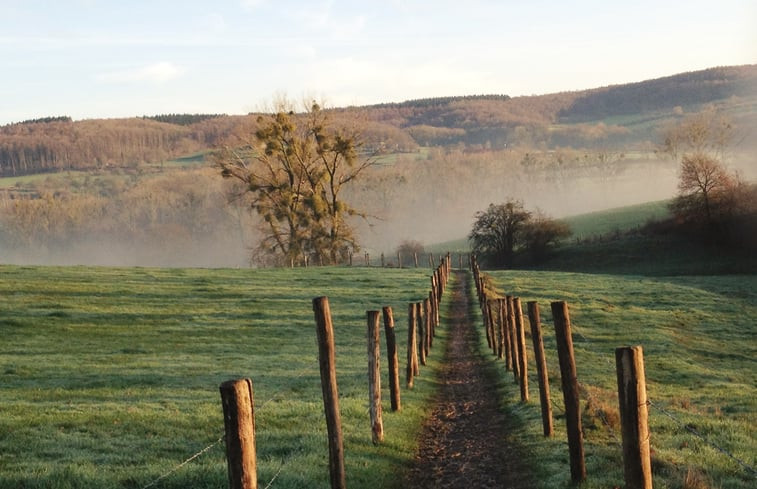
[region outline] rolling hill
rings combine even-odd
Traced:
[[[419,146],[463,146],[471,150],[501,149],[513,145],[553,148],[558,147],[590,148],[611,146],[648,147],[661,126],[711,103],[731,115],[737,125],[753,131],[757,124],[757,65],[714,68],[641,82],[581,91],[532,96],[482,95],[432,98],[369,106],[331,109],[335,123],[360,128],[369,147],[391,153],[417,151]],[[106,167],[133,167],[148,162],[162,161],[209,150],[238,133],[248,133],[255,127],[257,115],[233,116],[214,114],[170,114],[138,118],[73,121],[65,115],[0,126],[0,176],[13,176],[73,169],[90,169]]]

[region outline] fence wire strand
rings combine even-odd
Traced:
[[[707,439],[692,427],[676,418],[673,414],[648,399],[646,404],[650,406],[672,420],[680,427],[687,431],[703,442],[707,445],[731,459],[757,478],[757,469],[734,455],[730,451]],[[603,360],[614,369],[616,368],[615,363],[597,352],[593,347],[594,344],[585,336],[580,331],[574,324],[571,324],[572,330],[581,339],[585,349]],[[599,412],[599,417],[616,443],[622,447],[621,441],[616,437],[615,431],[605,418],[603,414]],[[564,412],[564,409],[552,398],[549,400],[554,407]],[[588,391],[583,384],[581,386],[586,393],[587,397],[591,397]]]
[[[173,474],[194,460],[198,458],[225,440],[225,435],[223,435],[211,444],[201,450],[175,466],[146,485],[141,489],[148,489],[155,486],[160,482]],[[255,411],[258,412],[284,392],[284,389],[280,389],[273,394],[256,408]],[[314,371],[311,367],[307,367],[291,378],[294,380],[304,377],[305,375]],[[278,477],[288,461],[284,461],[277,472],[265,488],[268,489]]]
[[[199,457],[213,448],[217,445],[221,443],[225,439],[225,435],[219,438],[211,444],[201,450],[166,472],[143,487],[143,489],[147,489],[155,486],[161,481],[168,477],[192,461]]]
[[[648,401],[649,405],[675,422],[680,427],[684,429],[702,441],[706,444],[730,458],[757,477],[757,469],[756,469],[740,459],[724,448],[709,440],[692,427],[676,418],[673,414],[649,400]]]

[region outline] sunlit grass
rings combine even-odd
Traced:
[[[567,487],[570,479],[559,372],[550,307],[550,301],[565,300],[570,306],[578,379],[582,389],[582,406],[588,480],[584,488],[623,486],[621,435],[616,419],[618,409],[614,349],[621,346],[641,344],[644,349],[648,394],[657,407],[649,411],[655,488],[681,488],[687,473],[697,473],[713,487],[728,489],[752,487],[755,475],[678,425],[683,423],[753,467],[757,464],[757,427],[754,422],[754,413],[757,408],[757,345],[754,341],[757,312],[757,276],[646,278],[642,277],[543,272],[492,272],[499,290],[540,303],[555,414],[556,437],[550,440],[542,439],[535,365],[529,366],[532,403],[512,407],[512,415],[523,419],[521,436],[535,458],[541,487]],[[498,368],[506,384],[505,396],[514,400],[520,398],[511,374],[498,362]],[[531,363],[533,356],[529,338],[528,347]],[[675,422],[658,407],[673,415]]]
[[[0,267],[0,331],[4,340],[0,360],[0,488],[143,487],[190,456],[215,443],[224,431],[218,387],[225,380],[240,377],[253,378],[256,410],[259,479],[266,483],[276,476],[276,487],[328,487],[327,449],[311,298],[329,295],[336,334],[337,370],[345,437],[347,479],[354,487],[397,485],[397,475],[413,456],[417,436],[434,384],[430,375],[438,360],[434,355],[412,391],[403,390],[403,412],[393,414],[388,407],[388,381],[383,380],[386,444],[375,448],[371,443],[368,402],[365,310],[394,307],[400,351],[404,351],[407,303],[427,297],[430,269],[316,268],[288,270],[217,270],[9,267]],[[227,479],[223,444],[216,444],[205,454],[161,481],[156,487],[225,487]]]

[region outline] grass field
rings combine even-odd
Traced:
[[[406,336],[406,303],[427,297],[430,269],[329,268],[248,270],[63,268],[1,266],[0,271],[0,377],[0,488],[143,488],[207,446],[211,449],[150,487],[221,488],[227,484],[223,445],[217,442],[223,431],[218,384],[234,377],[252,377],[255,389],[259,478],[263,486],[275,478],[273,487],[329,487],[325,428],[320,389],[311,298],[328,294],[336,328],[338,377],[344,429],[348,485],[352,487],[399,487],[399,476],[414,454],[415,441],[436,385],[432,379],[446,338],[442,327],[435,348],[413,391],[403,390],[403,412],[389,413],[386,380],[384,384],[386,444],[375,448],[370,442],[364,311],[391,304],[395,311],[398,339]],[[757,463],[754,414],[757,409],[757,345],[754,340],[757,314],[757,275],[652,277],[550,272],[492,272],[499,290],[541,302],[556,418],[556,437],[546,441],[541,435],[534,364],[529,365],[532,402],[522,405],[510,372],[486,352],[502,393],[504,409],[520,428],[512,435],[528,454],[542,488],[569,487],[568,460],[549,301],[566,299],[571,307],[579,380],[582,390],[589,488],[623,486],[613,349],[630,344],[644,345],[649,398],[678,421],[652,408],[651,423],[655,487],[673,489],[752,488],[754,475],[677,424],[684,424],[754,468]],[[404,365],[404,345],[400,340],[400,364]]]
[[[755,341],[757,310],[757,275],[657,278],[572,273],[515,271],[491,273],[499,291],[540,302],[555,414],[556,437],[546,440],[542,437],[535,366],[529,337],[531,403],[520,405],[518,388],[502,363],[487,355],[497,371],[509,414],[523,421],[521,432],[515,435],[524,440],[537,462],[542,488],[568,487],[569,470],[559,371],[549,302],[562,299],[570,304],[578,377],[582,392],[582,407],[588,477],[587,488],[623,487],[614,351],[618,346],[643,345],[649,398],[657,406],[650,409],[651,441],[655,487],[676,489],[735,488],[753,487],[757,476],[677,424],[690,428],[752,467],[757,467],[757,427],[754,416],[757,409],[757,345]],[[486,338],[481,339],[482,350],[486,350]]]
[[[411,460],[427,399],[434,390],[430,370],[422,370],[413,391],[403,390],[402,413],[388,412],[388,389],[384,381],[386,444],[375,448],[371,443],[368,402],[365,311],[391,305],[395,312],[399,345],[407,334],[406,303],[427,297],[430,285],[428,268],[410,270],[351,268],[276,270],[197,270],[15,267],[0,266],[0,333],[3,337],[0,365],[0,488],[142,488],[208,445],[212,449],[151,487],[172,488],[226,488],[226,464],[222,444],[214,444],[224,432],[218,385],[225,380],[240,377],[253,378],[256,410],[259,479],[265,484],[276,476],[275,487],[329,487],[326,438],[311,298],[329,295],[336,333],[337,365],[345,440],[347,482],[353,487],[394,487],[399,467]],[[437,368],[433,354],[428,369]]]

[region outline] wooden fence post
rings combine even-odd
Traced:
[[[490,314],[489,300],[487,297],[481,307],[482,313],[483,323],[486,333],[487,346],[491,349],[493,346],[493,339],[491,333],[490,321],[489,312]]]
[[[401,405],[398,364],[398,356],[396,342],[395,328],[392,307],[386,306],[382,308],[385,331],[388,362],[391,407],[392,411],[400,411]]]
[[[517,345],[519,352],[519,378],[521,398],[521,402],[527,402],[529,398],[528,384],[527,353],[525,335],[525,328],[523,322],[523,318],[522,307],[520,298],[516,297],[514,300],[516,326],[518,341]]]
[[[506,296],[508,313],[507,315],[508,323],[508,334],[510,335],[511,355],[514,378],[516,382],[519,380],[520,374],[520,370],[519,353],[517,332],[515,324],[515,315],[514,298],[511,296]]]
[[[369,390],[370,394],[369,405],[371,425],[372,443],[376,445],[384,441],[381,399],[380,362],[380,342],[379,311],[367,311],[368,353],[368,370]]]
[[[414,303],[408,303],[408,328],[407,353],[406,384],[408,388],[413,388],[414,384],[414,376],[416,371],[415,364],[417,356],[416,351],[417,346],[416,339],[416,308]]]
[[[220,388],[224,417],[228,473],[230,489],[257,489],[257,484],[255,435],[254,409],[252,381],[248,379],[238,379],[221,383]]]
[[[315,318],[319,352],[319,362],[325,413],[327,425],[329,452],[329,472],[332,489],[344,489],[346,485],[346,476],[344,460],[343,439],[336,378],[335,365],[334,335],[329,304],[327,296],[313,299],[313,306]]]
[[[414,260],[414,264],[415,268],[418,268],[419,264],[418,263],[418,256],[417,252],[414,252],[413,256]]]
[[[381,267],[384,268],[385,266],[385,256],[383,252],[382,252],[380,256],[381,262]]]
[[[432,334],[431,333],[433,325],[432,324],[432,309],[430,301],[428,298],[423,300],[422,306],[423,310],[424,324],[423,347],[425,351],[425,356],[428,357],[430,352]]]
[[[426,356],[427,352],[425,339],[427,335],[426,327],[428,323],[426,315],[429,313],[424,307],[424,303],[418,303],[417,306],[418,306],[416,314],[417,322],[418,326],[417,327],[418,334],[417,343],[420,365],[426,366]]]
[[[398,268],[402,269],[403,268],[402,257],[401,252],[399,251],[397,252]]]
[[[652,483],[647,399],[643,355],[643,351],[641,346],[619,348],[615,349],[616,359],[616,365],[622,434],[625,484],[626,489],[652,489]]]
[[[496,314],[497,320],[495,324],[495,334],[497,346],[497,355],[498,359],[503,359],[504,357],[505,344],[504,340],[503,315],[502,298],[496,298],[495,301]]]
[[[539,385],[541,410],[544,436],[549,437],[553,436],[553,423],[549,387],[548,371],[541,328],[539,307],[537,302],[532,301],[527,303],[530,324]]]
[[[434,319],[436,316],[436,305],[434,299],[433,292],[429,291],[428,294],[429,319],[430,323],[431,333],[428,340],[428,346],[430,350],[434,345],[434,338],[436,335],[436,325]]]
[[[503,340],[505,359],[505,366],[506,370],[512,370],[512,350],[508,325],[508,303],[505,297],[500,300],[500,316]]]
[[[553,316],[561,375],[561,379],[565,408],[565,415],[570,456],[570,463],[571,477],[574,482],[583,482],[586,478],[586,473],[580,413],[580,402],[576,369],[568,307],[567,302],[551,302],[551,308]]]

